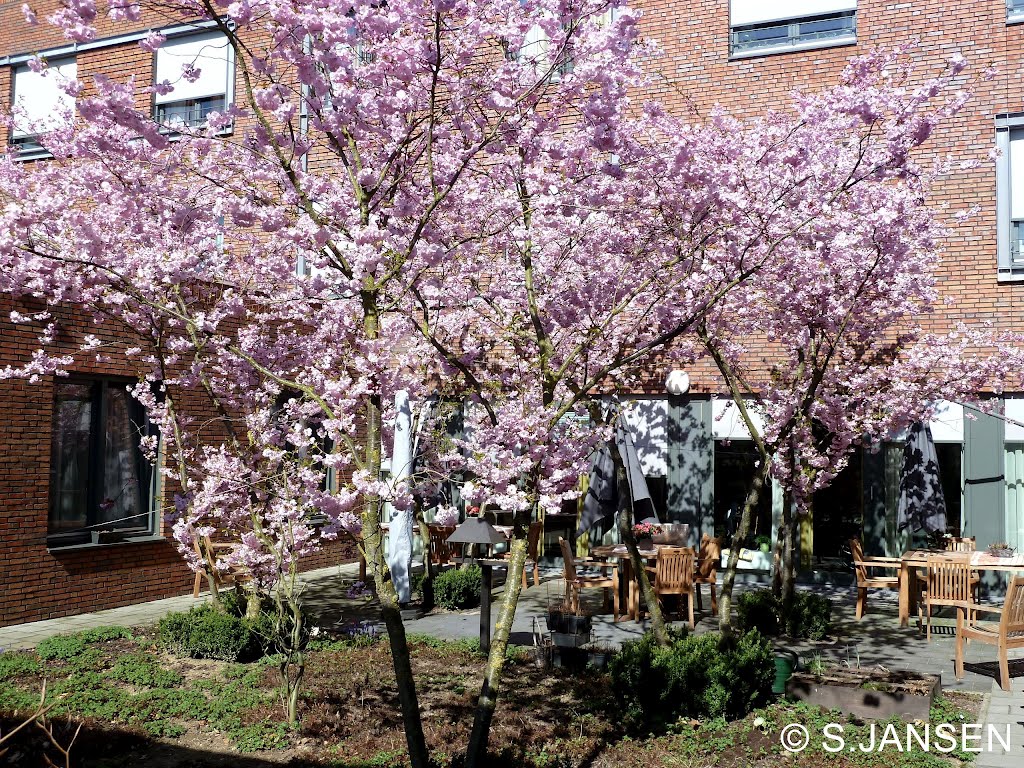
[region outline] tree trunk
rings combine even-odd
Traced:
[[[724,575],[721,595],[718,597],[720,628],[723,640],[731,639],[733,632],[731,609],[731,600],[737,572],[741,545],[749,535],[752,522],[753,512],[757,505],[771,467],[764,461],[760,471],[756,473],[744,502],[739,525],[730,543],[727,567]]]
[[[372,493],[363,500],[362,529],[366,559],[373,578],[382,616],[388,635],[410,761],[412,768],[429,768],[429,758],[422,725],[410,655],[396,591],[387,573],[380,522],[380,497]],[[365,468],[373,478],[379,478],[382,434],[382,412],[379,394],[373,394],[367,400],[365,406],[366,428]],[[364,314],[363,318],[364,332],[368,339],[377,339],[380,331],[376,290],[364,290],[361,295]]]
[[[481,768],[488,764],[487,747],[490,729],[496,707],[509,638],[520,594],[527,557],[527,538],[529,519],[524,511],[516,514],[513,538],[511,542],[506,581],[496,624],[493,633],[482,686],[475,711],[474,722],[466,756],[465,768]]]
[[[653,586],[645,568],[645,562],[640,556],[632,529],[634,515],[631,490],[629,486],[626,469],[616,442],[612,440],[608,444],[616,474],[616,485],[618,492],[618,523],[620,535],[628,553],[635,580],[651,615],[652,630],[659,645],[668,646],[670,641],[667,626]]]

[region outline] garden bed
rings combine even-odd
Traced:
[[[52,695],[68,694],[55,718],[61,735],[61,722],[85,723],[72,751],[73,765],[109,768],[272,768],[357,768],[405,766],[405,741],[388,644],[369,632],[342,639],[319,640],[308,656],[307,677],[300,706],[301,724],[293,731],[282,725],[273,658],[247,664],[175,658],[158,649],[151,631],[140,631],[133,638],[120,637],[67,647],[64,657],[41,659],[33,653],[0,653],[0,726],[5,732],[32,703],[45,676]],[[538,670],[523,652],[514,654],[492,729],[490,767],[554,768],[683,765],[719,765],[731,768],[821,765],[812,752],[792,760],[779,749],[778,728],[786,722],[803,721],[814,727],[818,709],[780,702],[736,722],[680,722],[671,735],[624,738],[618,705],[610,696],[607,676],[595,671]],[[413,635],[411,645],[426,739],[439,766],[450,766],[468,740],[484,661],[473,642],[449,643]],[[0,765],[31,768],[42,764],[43,740],[30,730],[0,761]],[[941,716],[976,718],[976,701],[958,697],[967,714]],[[870,765],[840,756],[828,764],[841,768]],[[928,765],[950,766],[956,763],[938,758]],[[887,760],[887,768],[900,768],[901,762]]]
[[[896,716],[914,720],[926,720],[935,698],[941,690],[941,681],[938,675],[924,675],[908,671],[892,671],[881,669],[835,668],[816,673],[808,672],[795,672],[786,683],[786,694],[790,699],[830,710],[837,710],[856,717],[874,719],[886,719]]]

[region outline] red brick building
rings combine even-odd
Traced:
[[[830,85],[850,57],[875,47],[917,43],[911,54],[924,76],[936,73],[953,52],[965,55],[974,74],[995,66],[995,78],[977,83],[973,100],[956,120],[938,130],[927,151],[983,161],[979,167],[942,181],[933,200],[957,210],[978,206],[980,214],[953,226],[941,272],[941,291],[957,300],[937,322],[990,320],[999,328],[1016,329],[1022,317],[1024,189],[1024,22],[1023,0],[977,0],[973,2],[850,0],[640,0],[642,35],[659,41],[664,53],[650,65],[659,79],[651,94],[673,110],[701,115],[718,103],[738,117],[785,105],[793,88]],[[130,405],[113,392],[134,374],[128,362],[79,361],[68,381],[0,382],[0,557],[7,567],[0,594],[0,625],[102,608],[185,592],[193,579],[166,537],[166,527],[155,511],[161,493],[127,444],[134,499],[115,498],[116,517],[132,519],[130,540],[112,544],[84,540],[106,520],[97,505],[111,498],[102,485],[118,487],[109,467],[94,468],[90,488],[67,480],[58,463],[68,457],[65,439],[77,434],[94,453],[119,447],[101,444],[116,425],[110,420],[133,418]],[[648,398],[640,412],[656,429],[641,451],[661,515],[692,524],[695,535],[725,527],[752,459],[741,428],[717,416],[725,406],[709,397],[720,388],[710,370],[698,369],[690,396]],[[53,107],[61,97],[43,91],[24,63],[30,54],[45,52],[51,65],[88,83],[91,75],[133,76],[146,87],[174,55],[194,55],[194,47],[216,37],[210,30],[152,16],[133,26],[101,24],[97,41],[72,46],[45,24],[26,26],[17,2],[0,4],[0,99],[27,97],[38,111]],[[952,517],[964,534],[1024,546],[1024,430],[993,417],[964,418],[962,407],[952,403],[933,425]],[[898,550],[893,487],[902,448],[895,442],[855,460],[835,488],[817,499],[813,542],[804,542],[822,560],[836,555],[845,536],[861,531],[874,550]],[[232,99],[236,90],[229,54],[207,63],[202,77],[189,89],[138,107],[190,121]],[[0,366],[24,362],[36,346],[31,332],[7,322],[12,302],[0,299]],[[136,45],[152,27],[163,29],[169,41],[155,56]],[[762,511],[758,532],[770,533],[782,496],[777,491]],[[69,313],[61,343],[72,349],[87,326]],[[82,414],[88,409],[92,428],[66,431],[60,414]],[[1024,422],[1024,399],[1006,397],[1006,413]],[[12,126],[7,139],[29,149],[31,138]],[[1005,150],[1000,161],[988,160],[996,145]],[[327,552],[318,562],[336,561],[339,553]],[[34,9],[43,18],[52,3]]]

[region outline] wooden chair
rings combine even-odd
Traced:
[[[1010,690],[1008,655],[1008,649],[1024,647],[1024,577],[1015,576],[1010,583],[1003,606],[999,607],[974,604],[966,618],[958,611],[957,626],[957,642],[955,668],[955,674],[958,679],[963,678],[963,642],[972,639],[997,646],[1000,686],[1005,692]],[[1001,614],[999,623],[996,627],[980,625],[977,621],[976,616],[978,612],[988,612]]]
[[[951,606],[957,609],[958,613],[963,612],[972,613],[974,608],[972,574],[970,567],[970,555],[964,552],[962,556],[955,557],[936,555],[927,557],[927,579],[923,597],[923,604],[919,602],[919,625],[921,621],[922,605],[927,617],[927,638],[930,643],[932,609],[936,606]]]
[[[947,537],[945,545],[946,551],[959,552],[970,552],[972,553],[976,551],[976,537]]]
[[[661,546],[658,551],[656,566],[646,570],[654,575],[654,590],[661,605],[664,595],[674,595],[687,600],[689,626],[691,630],[695,627],[694,612],[694,603],[696,599],[696,586],[694,580],[694,550],[688,547],[673,547]]]
[[[455,530],[455,526],[428,525],[429,536],[430,558],[432,565],[446,565],[451,563],[460,553],[457,545],[450,544],[447,540]]]
[[[240,567],[235,567],[225,570],[219,569],[216,564],[219,554],[230,552],[236,545],[226,541],[216,541],[207,536],[196,540],[194,544],[194,548],[199,557],[203,560],[205,568],[204,572],[196,572],[194,578],[193,597],[198,598],[203,584],[211,574],[218,589],[243,583],[251,579],[251,575],[244,569]]]
[[[698,609],[702,611],[702,594],[701,585],[706,584],[710,586],[711,606],[712,612],[717,613],[717,597],[716,593],[717,581],[717,571],[721,558],[721,539],[708,536],[704,534],[701,540],[697,558],[694,579],[695,591]]]
[[[533,580],[534,586],[538,586],[540,582],[539,565],[540,543],[541,537],[543,533],[543,521],[535,521],[530,523],[527,538],[527,562],[523,572],[522,585],[524,589],[528,587],[528,580],[526,571],[532,564],[533,570]],[[499,555],[501,558],[506,560],[510,558],[510,552],[504,552]]]
[[[856,575],[857,587],[856,620],[862,619],[866,609],[867,589],[891,589],[898,590],[900,585],[899,576],[878,576],[871,573],[869,569],[897,570],[897,575],[902,564],[898,558],[874,557],[864,557],[862,544],[857,537],[849,540]]]
[[[619,620],[619,590],[617,566],[613,563],[608,563],[587,558],[578,561],[573,555],[570,545],[560,536],[559,543],[562,555],[567,599],[571,610],[575,612],[579,611],[579,594],[582,589],[589,588],[600,588],[604,590],[604,609],[608,609],[608,591],[612,593],[614,608],[614,622]],[[583,562],[603,569],[601,575],[584,575],[578,574],[576,568],[577,562]],[[611,568],[611,576],[603,574],[603,570]]]

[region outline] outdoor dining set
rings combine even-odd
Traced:
[[[850,540],[857,583],[856,617],[859,621],[865,613],[869,589],[899,590],[899,626],[907,627],[911,613],[917,612],[919,624],[931,639],[933,609],[950,606],[956,613],[956,647],[955,672],[958,679],[964,675],[963,652],[964,642],[973,640],[992,645],[997,649],[1000,685],[1005,690],[1010,690],[1008,650],[1024,647],[1024,556],[1005,552],[992,553],[975,550],[975,538],[946,537],[944,549],[916,549],[907,551],[900,557],[865,556],[860,540]],[[1007,588],[1002,606],[981,602],[982,575],[985,571],[1015,573]]]

